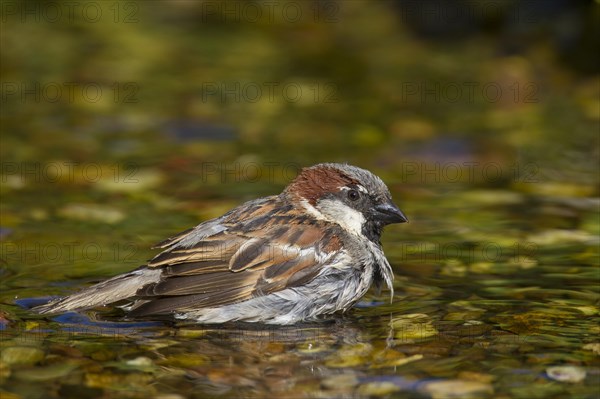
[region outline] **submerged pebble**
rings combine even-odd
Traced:
[[[15,377],[21,380],[34,382],[39,381],[48,381],[65,377],[79,366],[75,363],[71,362],[71,363],[54,364],[49,366],[36,368],[35,371],[28,369],[20,370],[15,373]]]
[[[423,359],[424,355],[422,354],[416,354],[411,356],[407,356],[399,352],[393,351],[385,351],[385,355],[380,355],[376,357],[375,362],[372,366],[372,368],[397,367],[415,361]]]
[[[360,343],[353,345],[345,345],[326,359],[325,364],[330,367],[350,367],[363,365],[368,362],[368,358],[372,351],[372,346],[365,343]]]
[[[199,366],[206,364],[210,360],[205,356],[200,354],[188,353],[181,353],[172,355],[161,361],[157,362],[159,365],[173,367],[183,368],[187,368]]]
[[[0,358],[3,362],[9,365],[33,365],[43,360],[45,355],[43,350],[34,347],[18,346],[3,349],[1,353]]]
[[[586,372],[583,368],[576,366],[567,365],[563,366],[554,366],[546,368],[546,373],[548,377],[556,381],[572,383],[576,383],[580,382],[584,380],[586,376]]]
[[[349,372],[341,374],[335,375],[326,378],[322,380],[321,384],[324,388],[329,389],[337,389],[356,386],[359,382],[358,378],[354,372]]]
[[[64,206],[58,210],[58,214],[62,217],[75,220],[84,221],[88,221],[103,222],[109,224],[117,223],[125,218],[125,214],[120,210],[113,207],[94,204],[72,203]]]
[[[588,350],[593,352],[594,354],[599,355],[600,355],[600,343],[591,343],[587,344],[582,347],[584,350]]]
[[[396,317],[392,320],[391,325],[395,332],[395,338],[402,340],[411,340],[428,338],[440,334],[434,326],[431,319],[427,314],[415,313],[413,314],[407,314]]]
[[[563,245],[566,243],[581,243],[592,242],[593,240],[597,240],[597,237],[585,231],[579,230],[568,230],[552,229],[532,234],[527,237],[527,240],[536,244],[548,246],[555,245]]]
[[[391,382],[371,382],[369,383],[363,384],[358,387],[358,392],[361,396],[370,397],[376,397],[389,395],[402,389],[395,384]]]
[[[160,186],[164,180],[164,174],[160,171],[155,169],[147,168],[142,170],[133,169],[129,171],[122,171],[121,176],[113,176],[107,175],[100,179],[96,183],[96,188],[103,191],[112,192],[140,192],[152,190]]]
[[[491,384],[484,382],[464,380],[454,379],[456,380],[451,380],[435,381],[424,384],[419,390],[424,393],[429,394],[434,399],[469,399],[490,397],[495,392]]]

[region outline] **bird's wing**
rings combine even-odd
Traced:
[[[165,250],[150,261],[147,268],[162,268],[161,280],[138,290],[137,295],[141,300],[132,309],[132,315],[139,316],[204,307],[212,307],[226,305],[300,285],[313,279],[334,256],[342,246],[336,229],[323,228],[320,221],[290,211],[288,207],[282,205],[275,197],[267,201],[253,202],[243,205],[240,209],[208,223],[214,223],[207,228],[214,233],[207,235],[198,234],[203,230],[196,228],[166,241]],[[195,242],[190,245],[181,245],[187,242]]]

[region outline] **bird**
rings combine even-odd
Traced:
[[[384,227],[390,224],[408,222],[407,218],[392,200],[389,189],[379,177],[364,169],[347,164],[322,163],[303,169],[280,194],[248,201],[221,216],[201,223],[157,244],[162,251],[139,268],[98,283],[66,297],[55,299],[32,310],[42,314],[55,314],[73,311],[77,312],[108,305],[122,307],[128,319],[165,317],[201,324],[240,322],[287,325],[320,319],[337,312],[347,312],[374,285],[380,290],[385,282],[393,300],[393,271],[383,251],[380,240]]]

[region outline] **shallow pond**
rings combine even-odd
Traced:
[[[2,105],[0,109],[0,398],[380,398],[600,398],[600,165],[598,48],[599,2],[531,1],[326,1],[240,2],[154,0],[142,2],[3,2],[1,40]],[[45,318],[27,310],[52,296],[66,295],[92,283],[138,267],[156,254],[152,244],[225,212],[244,201],[280,192],[300,168],[320,162],[348,162],[373,171],[386,182],[411,223],[387,227],[381,242],[395,273],[395,293],[370,291],[352,311],[317,323],[279,328],[248,325],[204,326],[173,324],[168,321],[123,321],[111,308]]]
[[[245,198],[248,193],[192,198],[180,193],[179,199],[152,197],[151,187],[170,181],[164,170],[141,168],[137,188],[66,182],[47,206],[4,209],[20,222],[20,229],[3,229],[2,310],[0,373],[4,398],[154,397],[159,398],[196,397],[399,397],[468,398],[597,397],[600,380],[598,225],[598,200],[575,195],[569,197],[547,195],[542,183],[528,189],[476,187],[466,184],[417,190],[409,181],[389,181],[395,198],[410,218],[410,223],[388,227],[382,243],[396,275],[393,303],[388,292],[370,292],[352,311],[320,322],[279,328],[239,324],[218,327],[152,322],[122,322],[110,309],[47,318],[33,314],[26,309],[49,295],[63,295],[91,282],[136,267],[155,253],[149,246],[163,238],[234,206],[238,195]],[[40,192],[28,187],[8,190],[8,204],[33,203]],[[85,192],[113,198],[101,206],[77,198]],[[280,190],[280,183],[248,184],[261,195]],[[207,190],[231,183],[206,182]],[[190,172],[181,184],[196,186]]]

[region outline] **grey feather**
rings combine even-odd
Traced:
[[[99,283],[67,297],[55,300],[43,305],[37,307],[32,309],[42,314],[47,314],[81,310],[109,304],[135,296],[139,288],[148,284],[157,283],[160,279],[162,271],[157,269],[142,268],[128,273],[116,276],[108,280]]]

